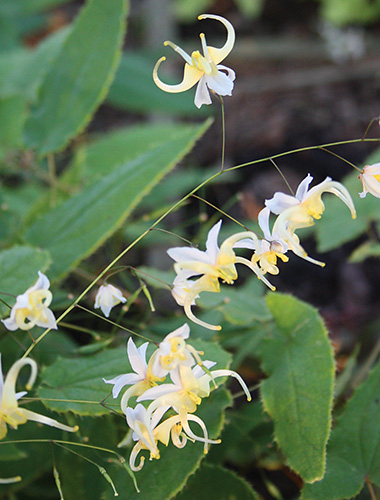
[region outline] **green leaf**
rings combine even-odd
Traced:
[[[203,446],[200,442],[193,443],[189,441],[183,449],[178,449],[170,443],[167,448],[159,446],[161,459],[150,461],[146,459],[143,469],[134,474],[141,493],[137,493],[125,470],[119,468],[110,474],[115,483],[117,489],[127,500],[170,500],[184,487],[189,476],[196,471],[204,457]],[[210,437],[215,438],[219,436],[224,422],[224,409],[231,404],[231,396],[221,388],[211,393],[210,398],[205,398],[196,413],[205,423]],[[107,488],[104,499],[109,500],[113,498],[112,494]],[[129,451],[125,456],[128,462]]]
[[[10,96],[12,97],[0,98],[0,158],[4,157],[9,152],[19,147],[21,143],[22,132],[24,123],[26,116],[26,107],[24,98],[20,96]]]
[[[326,474],[322,480],[312,485],[306,485],[302,492],[302,500],[337,500],[351,498],[357,495],[363,487],[366,479],[380,486],[380,421],[379,417],[380,411],[380,363],[378,363],[364,383],[358,387],[351,399],[347,404],[345,411],[338,419],[331,435],[328,446]]]
[[[38,390],[39,397],[43,399],[61,399],[87,402],[73,402],[43,401],[49,409],[61,412],[72,411],[80,415],[89,415],[93,416],[109,413],[109,409],[99,405],[101,401],[109,395],[111,386],[104,383],[103,378],[111,379],[120,374],[132,372],[125,347],[116,349],[105,350],[92,356],[87,356],[74,359],[65,359],[61,358],[43,371],[42,378],[43,385]],[[218,362],[217,368],[224,368],[229,365],[230,356],[214,343],[195,341],[190,343],[196,348],[205,352],[203,359],[210,359]],[[110,399],[106,403],[111,406],[115,406],[115,402]]]
[[[322,0],[322,16],[331,22],[338,25],[357,24],[371,24],[380,18],[380,0],[346,0],[343,2],[340,0]]]
[[[17,94],[21,94],[28,100],[33,103],[37,98],[37,93],[42,81],[52,62],[57,56],[62,47],[63,43],[67,37],[70,30],[69,28],[65,28],[51,35],[42,41],[35,50],[20,50],[5,54],[0,56],[0,94],[4,96],[11,96]]]
[[[349,258],[349,262],[358,263],[362,262],[368,258],[374,257],[379,259],[380,255],[380,242],[370,240],[365,242],[357,248],[354,251]]]
[[[209,121],[201,126],[188,126],[178,127],[177,133],[160,146],[117,168],[107,176],[91,185],[82,192],[71,198],[35,222],[26,233],[26,239],[36,245],[48,249],[52,255],[53,261],[50,275],[54,278],[60,278],[66,274],[83,259],[95,251],[116,229],[120,227],[138,203],[189,150],[209,126]]]
[[[197,109],[194,103],[194,95],[192,91],[188,92],[175,94],[171,94],[164,92],[157,87],[153,81],[152,72],[156,60],[141,53],[128,53],[122,57],[115,79],[111,87],[106,100],[111,104],[122,109],[129,111],[148,113],[156,112],[173,115],[188,115],[205,116],[211,112],[204,106],[201,110]],[[169,78],[167,83],[171,83]]]
[[[236,0],[236,2],[239,8],[245,16],[249,18],[253,18],[258,17],[261,13],[263,9],[264,5],[264,0]]]
[[[258,496],[247,482],[235,473],[223,467],[203,463],[195,475],[191,477],[185,487],[176,498],[176,500],[194,500],[194,498],[204,498],[208,500],[229,500],[233,499],[246,500],[259,500]]]
[[[274,421],[275,427],[275,439],[285,454],[289,465],[307,482],[313,482],[323,477],[325,466],[325,449],[330,430],[334,377],[334,363],[333,352],[322,319],[314,308],[290,296],[277,293],[267,295],[267,304],[273,316],[276,328],[262,342],[259,351],[263,361],[263,368],[269,377],[261,383],[261,395],[264,407]]]
[[[15,302],[15,297],[23,292],[38,280],[38,270],[45,271],[48,267],[51,260],[48,252],[35,248],[24,246],[16,246],[10,249],[0,251],[0,291],[5,294],[6,292],[12,296],[1,295],[2,299],[12,307]],[[8,316],[10,309],[0,302],[0,317]]]
[[[113,78],[120,57],[120,47],[124,33],[124,17],[126,13],[126,0],[89,0],[76,19],[72,29],[63,44],[42,83],[39,94],[40,98],[33,108],[25,129],[25,141],[28,146],[37,149],[41,156],[64,148],[68,141],[83,129],[100,103],[104,98]]]
[[[187,0],[176,0],[175,5],[175,11],[179,19],[183,21],[187,22],[191,21],[192,22],[196,19],[197,15],[201,14],[209,9],[209,8],[213,2],[212,0],[193,0],[190,2]]]

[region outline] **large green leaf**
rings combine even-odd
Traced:
[[[344,412],[338,419],[331,435],[328,446],[326,474],[322,480],[312,485],[305,485],[302,494],[302,500],[337,500],[351,498],[359,494],[367,479],[380,487],[380,421],[379,417],[380,411],[380,364],[379,362],[365,382],[355,391],[354,395],[348,403]]]
[[[55,278],[61,277],[66,274],[78,263],[97,249],[125,220],[138,203],[189,150],[209,126],[207,121],[203,126],[188,126],[178,127],[177,132],[169,137],[167,141],[130,162],[121,165],[104,178],[95,182],[82,192],[71,198],[35,222],[26,233],[26,239],[36,245],[49,250],[53,259],[52,269],[50,275]]]
[[[21,144],[22,130],[26,116],[25,101],[21,96],[11,96],[4,98],[0,98],[0,159],[8,153],[8,152],[18,148]]]
[[[330,429],[334,376],[334,365],[333,352],[327,336],[327,331],[317,311],[312,307],[290,296],[271,292],[267,297],[267,304],[273,316],[276,328],[264,339],[258,349],[263,361],[263,368],[269,377],[261,384],[261,395],[264,407],[275,422],[275,438],[285,454],[289,465],[307,482],[313,482],[323,477],[325,466],[325,449]]]
[[[194,103],[194,96],[191,91],[186,93],[172,94],[165,93],[156,86],[153,80],[152,73],[155,61],[156,60],[141,53],[128,53],[122,57],[121,62],[107,97],[107,101],[117,107],[131,111],[148,113],[157,112],[168,114],[183,115],[199,115],[203,116],[210,112],[204,106],[201,110],[197,109]]]
[[[123,500],[170,500],[184,487],[189,476],[195,472],[204,457],[203,446],[200,442],[193,443],[189,441],[183,449],[178,449],[170,443],[167,448],[159,444],[161,459],[149,461],[147,455],[143,469],[135,474],[140,493],[136,492],[132,483],[126,475],[125,470],[119,468],[110,474]],[[210,437],[215,438],[219,436],[224,422],[224,409],[232,404],[229,394],[221,388],[211,394],[209,398],[204,399],[196,413],[205,423]],[[104,498],[108,500],[113,499],[112,492],[107,488]],[[126,461],[130,453],[126,452]]]
[[[104,98],[116,70],[120,54],[120,48],[124,32],[124,19],[126,11],[126,0],[89,0],[75,21],[72,29],[63,44],[42,83],[39,94],[40,99],[32,109],[25,131],[25,142],[30,147],[36,148],[41,155],[62,149],[88,122],[96,108]]]
[[[0,55],[0,94],[3,96],[11,96],[21,94],[29,101],[35,101],[37,98],[37,92],[47,71],[61,49],[64,42],[70,32],[70,28],[65,28],[51,35],[45,39],[33,50],[22,49],[6,53]]]
[[[229,500],[233,499],[246,500],[259,500],[258,496],[247,482],[231,471],[222,467],[203,463],[195,475],[191,477],[185,487],[176,498],[176,500],[192,500],[195,498],[207,498],[207,500]]]
[[[38,278],[38,270],[45,271],[49,265],[51,260],[48,252],[35,248],[24,246],[16,246],[10,249],[0,251],[0,291],[10,295],[1,295],[0,297],[12,307],[16,296],[22,293],[36,282]],[[0,302],[0,318],[9,315],[9,308]]]
[[[66,411],[72,411],[80,415],[100,415],[109,413],[108,409],[99,404],[110,392],[110,386],[103,383],[103,378],[111,379],[120,374],[132,372],[125,348],[117,348],[103,351],[92,356],[86,356],[75,359],[60,359],[44,370],[42,377],[43,384],[38,391],[39,397],[47,400],[43,402],[49,409],[61,412]],[[230,362],[230,356],[214,343],[195,341],[190,344],[196,348],[205,352],[204,359],[209,359],[218,362],[216,368],[226,368]],[[87,402],[53,401],[48,399],[61,399]],[[111,398],[107,401],[107,405],[115,405]]]

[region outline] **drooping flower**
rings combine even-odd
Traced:
[[[362,199],[366,196],[368,192],[374,196],[380,199],[380,162],[372,165],[366,165],[363,169],[363,171],[358,177],[361,182],[363,187],[363,191],[359,195]]]
[[[39,278],[33,286],[28,289],[21,295],[17,296],[15,305],[11,309],[10,317],[1,321],[7,329],[13,331],[19,328],[23,330],[28,330],[36,326],[53,329],[57,329],[56,321],[53,312],[49,309],[52,299],[52,294],[49,289],[50,285],[49,279],[40,271],[38,271]]]
[[[300,244],[299,239],[295,232],[298,229],[308,227],[314,225],[314,219],[320,219],[325,208],[322,198],[322,193],[329,192],[340,198],[347,206],[350,209],[353,220],[356,218],[356,211],[351,197],[348,191],[341,183],[334,181],[329,177],[309,190],[309,185],[314,178],[309,174],[299,185],[295,196],[277,192],[272,199],[265,201],[265,205],[269,208],[271,212],[278,215],[273,227],[273,234],[277,235],[289,245],[289,249],[299,256],[309,261],[318,265],[324,266],[325,264],[309,257],[304,249]]]
[[[185,312],[189,319],[200,325],[212,330],[221,330],[220,326],[211,325],[200,320],[193,315],[191,308],[195,299],[201,292],[220,292],[220,287],[219,279],[228,284],[232,284],[237,278],[236,263],[247,265],[271,290],[275,289],[264,276],[262,272],[256,264],[245,258],[236,255],[233,248],[253,248],[251,239],[258,240],[257,235],[248,231],[238,233],[227,238],[219,249],[218,242],[218,237],[222,221],[218,221],[209,231],[206,243],[206,251],[188,247],[177,247],[169,249],[167,253],[175,261],[174,268],[177,274],[173,291],[173,295],[179,305],[183,305]],[[197,280],[192,281],[188,278],[200,276]]]
[[[235,77],[235,73],[232,69],[220,64],[227,56],[231,51],[235,42],[235,32],[231,23],[224,18],[220,16],[208,14],[199,15],[198,20],[209,19],[214,19],[219,21],[227,28],[227,38],[226,42],[222,48],[217,48],[207,45],[205,36],[202,32],[200,36],[203,52],[203,56],[198,50],[194,51],[190,55],[173,42],[165,41],[163,45],[172,47],[176,52],[180,54],[185,61],[184,73],[182,83],[175,85],[166,84],[159,79],[157,72],[160,65],[167,58],[161,57],[157,62],[153,71],[153,79],[157,86],[162,90],[169,93],[178,93],[188,90],[198,83],[195,96],[195,105],[199,108],[204,104],[211,104],[209,89],[220,96],[231,95],[233,89]]]
[[[111,310],[113,307],[121,303],[125,303],[127,300],[122,294],[120,290],[112,285],[110,284],[100,286],[95,299],[94,309],[100,308],[105,316],[108,318]]]
[[[135,373],[129,373],[118,376],[110,380],[102,379],[105,383],[114,385],[112,390],[113,398],[117,398],[124,386],[130,385],[123,395],[121,401],[121,408],[124,414],[127,409],[129,400],[131,397],[141,395],[148,389],[156,385],[160,378],[153,373],[152,368],[152,361],[147,365],[146,358],[146,351],[149,343],[147,342],[137,348],[132,339],[131,336],[128,341],[127,349],[128,357],[131,366]]]
[[[284,262],[286,262],[290,259],[285,255],[289,247],[287,243],[273,231],[271,234],[269,223],[270,210],[267,206],[258,214],[258,223],[263,232],[264,238],[260,240],[252,240],[254,253],[251,259],[252,263],[258,263],[263,274],[268,273],[276,275],[280,272],[277,266],[277,260],[280,259]]]
[[[28,382],[26,386],[27,390],[31,389],[37,377],[37,364],[32,358],[25,358],[17,360],[11,367],[4,381],[1,366],[1,354],[0,357],[0,440],[6,436],[7,432],[7,424],[16,430],[19,425],[24,424],[29,420],[34,421],[69,432],[77,432],[78,426],[70,427],[60,423],[54,419],[42,415],[22,407],[18,407],[18,400],[26,394],[26,391],[16,393],[15,388],[19,372],[25,365],[29,365],[31,369],[31,374]]]
[[[162,407],[158,409],[151,415],[142,404],[137,404],[135,408],[127,408],[127,412],[126,416],[128,424],[133,431],[132,440],[137,441],[131,453],[129,463],[131,470],[135,472],[141,470],[144,464],[145,458],[141,456],[139,465],[136,465],[136,460],[141,450],[145,449],[150,451],[150,460],[160,458],[160,453],[157,445],[159,441],[168,447],[170,436],[174,445],[178,448],[182,448],[186,445],[188,437],[182,430],[181,420],[179,415],[172,416],[160,423],[159,422],[168,409],[168,407]],[[189,420],[198,423],[204,432],[205,452],[207,454],[208,444],[215,443],[220,441],[209,440],[206,427],[201,419],[194,415],[190,415]]]

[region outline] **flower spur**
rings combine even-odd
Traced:
[[[25,391],[18,393],[15,392],[15,387],[19,372],[24,366],[29,365],[31,369],[31,373],[26,387],[29,391],[36,380],[37,374],[37,364],[32,358],[25,358],[17,360],[10,368],[4,382],[1,366],[1,354],[0,357],[0,440],[6,436],[7,432],[7,424],[16,430],[19,425],[24,424],[29,420],[34,421],[69,432],[77,432],[78,426],[70,427],[60,423],[54,419],[45,416],[24,408],[18,407],[18,400],[26,394]]]

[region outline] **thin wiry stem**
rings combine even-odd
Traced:
[[[362,138],[362,142],[363,141],[365,140],[368,133],[372,125],[375,121],[378,121],[380,125],[380,117],[378,116],[373,118],[372,119],[368,125]]]
[[[224,102],[222,96],[219,95],[219,97],[221,105],[221,109],[222,127],[222,145],[221,166],[221,171],[224,171],[225,161],[225,148],[226,138],[225,121],[225,117]]]
[[[155,342],[152,340],[145,336],[125,327],[116,323],[109,319],[104,317],[85,307],[79,304],[76,304],[76,308],[77,307],[99,318],[100,319],[113,325],[132,334],[150,342]]]
[[[182,203],[188,199],[200,189],[216,179],[221,175],[231,171],[261,163],[292,154],[324,148],[342,145],[352,144],[362,142],[380,142],[380,139],[363,139],[361,138],[318,145],[299,148],[292,150],[238,165],[220,171],[212,175],[197,186],[175,203],[160,216],[153,224],[131,243],[118,255],[111,262],[85,289],[61,315],[57,320],[57,324],[73,310],[80,301],[110,269],[132,249],[148,234],[165,219],[168,215],[172,213],[180,207]],[[46,329],[24,353],[23,358],[28,356],[35,346],[39,344],[52,329]]]
[[[287,180],[285,176],[282,172],[280,168],[278,166],[273,159],[274,158],[269,158],[270,161],[274,166],[284,181],[292,195],[294,196],[294,192],[292,188]]]
[[[199,196],[194,194],[192,197],[197,199],[208,205],[214,209],[215,210],[219,212],[223,215],[231,220],[238,225],[242,227],[246,230],[249,231],[249,228],[248,228],[243,224],[224,211],[218,207],[209,202],[203,198]]]
[[[355,169],[360,173],[363,173],[363,170],[359,168],[351,162],[343,157],[331,151],[326,148],[322,147],[320,147],[320,150],[324,151],[338,158],[346,163]]]

